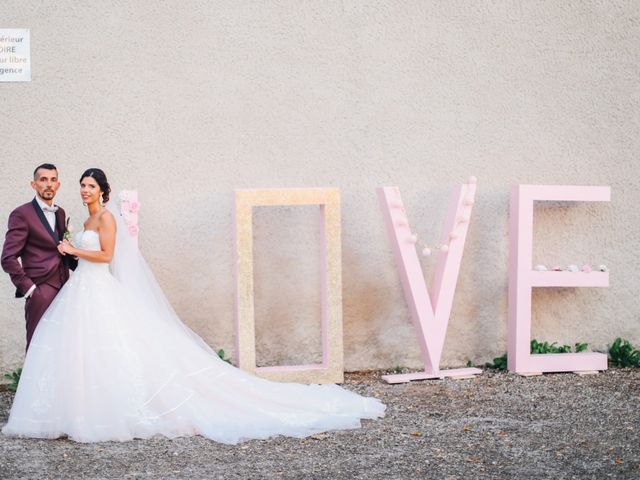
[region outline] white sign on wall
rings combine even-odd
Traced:
[[[30,44],[30,29],[0,29],[0,82],[10,82],[31,81]]]

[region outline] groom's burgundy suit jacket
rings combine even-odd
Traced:
[[[42,210],[35,199],[15,209],[9,216],[8,227],[1,257],[1,263],[3,270],[9,274],[12,282],[16,287],[16,297],[23,297],[33,284],[39,285],[45,282],[59,290],[69,277],[69,268],[74,268],[78,263],[69,256],[62,256],[56,247],[63,237],[65,226],[65,211],[59,207],[56,213],[56,229],[52,231]]]

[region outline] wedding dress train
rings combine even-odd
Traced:
[[[225,443],[283,435],[301,437],[327,430],[357,428],[361,418],[383,417],[385,407],[378,399],[363,397],[335,385],[308,385],[272,382],[252,376],[224,362],[198,337],[180,322],[157,286],[147,287],[155,292],[142,291],[112,276],[107,264],[80,260],[78,267],[42,318],[32,340],[7,425],[1,430],[6,435],[46,438],[68,437],[78,442],[119,441],[150,437],[157,434],[172,437],[198,434]],[[96,231],[88,230],[79,234],[79,248],[94,250],[101,248]]]

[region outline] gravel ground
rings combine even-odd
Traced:
[[[341,479],[414,478],[640,478],[640,369],[630,370],[613,370],[597,375],[556,374],[525,378],[516,375],[486,372],[476,379],[414,382],[410,384],[388,385],[380,380],[380,372],[347,374],[346,388],[382,399],[388,405],[387,416],[380,421],[365,421],[362,429],[327,433],[303,439],[277,438],[266,441],[251,441],[235,446],[222,445],[197,436],[172,440],[159,438],[121,443],[80,444],[67,440],[35,440],[0,437],[0,478],[85,478],[89,479],[212,478],[238,479],[269,478]],[[0,392],[0,424],[5,424],[12,399],[10,392]]]

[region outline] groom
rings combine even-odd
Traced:
[[[65,223],[65,211],[52,203],[60,184],[57,169],[53,164],[44,163],[34,170],[34,178],[31,185],[37,194],[33,200],[13,210],[9,216],[8,227],[1,257],[2,269],[9,274],[12,282],[16,287],[16,298],[25,297],[26,336],[28,349],[34,332],[42,316],[69,277],[69,268],[74,269],[78,262],[71,257],[60,255],[57,246],[63,238]]]

